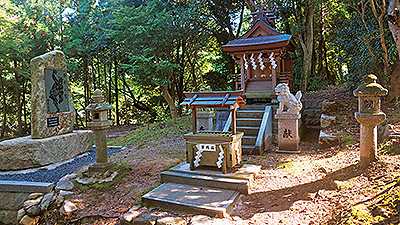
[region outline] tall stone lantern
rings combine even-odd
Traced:
[[[98,89],[96,89],[93,94],[92,98],[95,102],[90,104],[86,107],[86,111],[90,112],[92,121],[87,123],[88,128],[92,129],[95,133],[96,153],[96,163],[90,166],[89,167],[89,172],[104,172],[112,167],[112,163],[108,162],[107,145],[106,137],[107,133],[107,129],[112,123],[112,121],[108,120],[107,111],[113,107],[109,103],[103,102],[104,98],[102,92]]]
[[[388,90],[384,88],[376,82],[377,78],[374,74],[370,74],[362,77],[363,82],[357,89],[353,91],[354,96],[358,97],[358,112],[355,113],[355,118],[360,124],[360,166],[363,168],[368,167],[370,163],[376,160],[377,140],[377,125],[382,122],[386,119],[386,115],[381,111],[380,107],[381,103],[380,96],[384,96],[388,94]]]

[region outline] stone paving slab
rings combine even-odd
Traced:
[[[143,196],[142,197],[142,201],[143,203],[163,208],[210,215],[210,216],[227,217],[230,209],[238,198],[240,193],[236,191],[205,187],[171,183],[165,183]]]
[[[259,165],[246,164],[242,165],[243,166],[235,171],[235,172],[223,174],[221,171],[217,170],[213,170],[198,168],[200,169],[190,170],[190,164],[186,162],[184,162],[168,170],[171,171],[183,173],[195,174],[211,176],[222,177],[234,179],[247,180],[252,180],[257,173],[261,170],[261,166]]]

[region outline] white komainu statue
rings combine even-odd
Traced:
[[[281,83],[276,86],[275,91],[278,96],[277,98],[279,102],[279,107],[277,110],[277,114],[287,113],[288,114],[299,114],[299,112],[302,108],[302,104],[300,100],[302,96],[302,95],[301,91],[298,91],[295,96],[291,94],[287,83]],[[285,112],[282,110],[284,110],[284,106],[285,106],[289,109]]]

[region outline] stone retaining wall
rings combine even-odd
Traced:
[[[27,200],[28,196],[32,193],[46,193],[52,190],[55,184],[51,183],[33,182],[11,181],[0,181],[0,224],[13,225],[17,225],[18,223],[17,216],[18,212],[23,206],[24,201]]]

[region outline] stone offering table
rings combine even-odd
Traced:
[[[241,96],[243,91],[235,91],[217,92],[196,92],[192,93],[186,92],[186,99],[180,104],[192,110],[192,133],[184,135],[186,142],[186,146],[187,160],[190,164],[190,169],[193,170],[197,167],[202,166],[208,166],[220,168],[224,174],[227,172],[227,168],[233,167],[241,161],[242,150],[241,149],[241,139],[244,133],[236,133],[236,109],[240,107],[247,107]],[[232,114],[232,132],[220,132],[216,131],[202,132],[198,132],[196,118],[196,108],[222,108],[224,107],[229,108]]]

